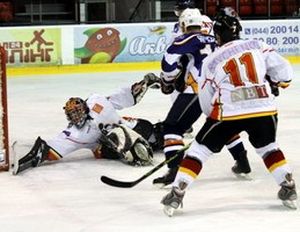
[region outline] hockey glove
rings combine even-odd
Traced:
[[[289,86],[289,82],[277,82],[277,83],[272,81],[270,77],[271,76],[266,75],[265,77],[269,84],[270,85],[272,94],[277,97],[278,95],[279,97],[279,87],[284,88],[288,87]]]
[[[146,83],[143,79],[142,81],[136,83],[132,85],[131,89],[132,95],[134,99],[135,103],[136,104],[141,101],[141,100],[145,94],[148,88]]]
[[[153,89],[159,89],[160,87],[160,78],[153,73],[147,73],[144,77],[143,81],[146,83],[147,87],[149,87]]]

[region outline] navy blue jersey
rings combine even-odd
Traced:
[[[202,62],[205,57],[213,51],[215,50],[216,45],[215,40],[213,36],[201,34],[200,32],[192,32],[194,33],[184,34],[176,38],[173,42],[168,48],[162,59],[161,66],[163,74],[162,78],[169,82],[173,80],[178,76],[182,69],[187,69],[187,75],[185,75],[185,80],[188,85],[189,81],[188,78],[192,78],[197,82],[198,77],[201,72]],[[184,56],[188,56],[188,63],[183,64],[181,61]]]
[[[204,35],[200,33],[190,33],[188,34],[184,34],[176,38],[172,44],[168,48],[162,60],[161,66],[163,71],[167,73],[174,71],[177,67],[181,56],[186,55],[192,56],[194,60],[194,64],[197,69],[200,70],[203,59],[214,50],[216,46],[214,37],[208,35]]]

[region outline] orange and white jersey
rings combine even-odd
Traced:
[[[276,83],[281,82],[288,83],[292,78],[292,68],[288,61],[278,54],[269,45],[257,40],[236,40],[225,44],[205,58],[203,63],[201,75],[198,80],[199,88],[199,97],[202,110],[208,116],[217,120],[231,120],[256,117],[267,115],[273,115],[277,113],[277,109],[274,100],[274,96],[271,92],[270,86],[265,77],[266,75],[270,76],[272,81]]]
[[[119,110],[124,108],[129,107],[134,105],[134,101],[133,97],[131,93],[131,87],[121,89],[119,92],[117,92],[107,97],[96,94],[92,94],[87,100],[87,104],[89,109],[89,118],[86,122],[83,127],[79,129],[74,125],[66,128],[54,138],[47,141],[47,144],[55,150],[62,156],[64,156],[72,152],[80,149],[85,148],[93,150],[99,145],[97,142],[101,134],[101,132],[98,127],[101,122],[104,125],[125,123],[126,125],[126,120],[119,116],[116,110]]]

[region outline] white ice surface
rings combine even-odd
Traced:
[[[164,173],[167,168],[163,168],[135,187],[130,189],[114,188],[103,184],[99,179],[102,174],[122,180],[134,180],[148,171],[151,167],[129,167],[117,161],[97,160],[86,150],[75,153],[58,162],[32,169],[16,177],[7,172],[0,173],[0,232],[58,232],[62,231],[75,232],[139,232],[143,231],[168,232],[186,231],[195,232],[269,232],[292,232],[300,231],[300,211],[291,211],[284,208],[276,197],[278,187],[248,142],[246,135],[242,134],[247,148],[252,169],[253,181],[242,181],[235,178],[230,171],[233,161],[226,149],[212,158],[205,164],[200,176],[189,190],[184,199],[184,207],[171,218],[166,217],[163,213],[160,201],[168,190],[157,189],[152,186],[152,179]],[[66,126],[66,121],[62,108],[66,100],[72,96],[86,97],[93,92],[108,94],[118,87],[140,79],[144,73],[129,72],[122,73],[82,74],[9,78],[8,86],[10,144],[17,139],[18,145],[15,150],[20,154],[25,154],[30,148],[37,136],[47,139],[53,136]],[[290,88],[282,91],[278,99],[279,111],[278,141],[294,171],[295,182],[300,184],[300,70],[299,66],[294,68],[296,73]],[[148,118],[153,122],[164,119],[170,105],[169,97],[161,94],[156,90],[151,90],[138,106],[119,112],[125,115]],[[163,154],[156,154],[155,159],[156,164],[163,160]],[[194,127],[199,128],[203,121],[203,117]]]

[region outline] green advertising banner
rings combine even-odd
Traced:
[[[6,49],[7,53],[7,65],[11,66],[34,65],[38,65],[61,64],[61,29],[57,28],[42,28],[29,28],[19,29],[1,30],[0,45]]]

